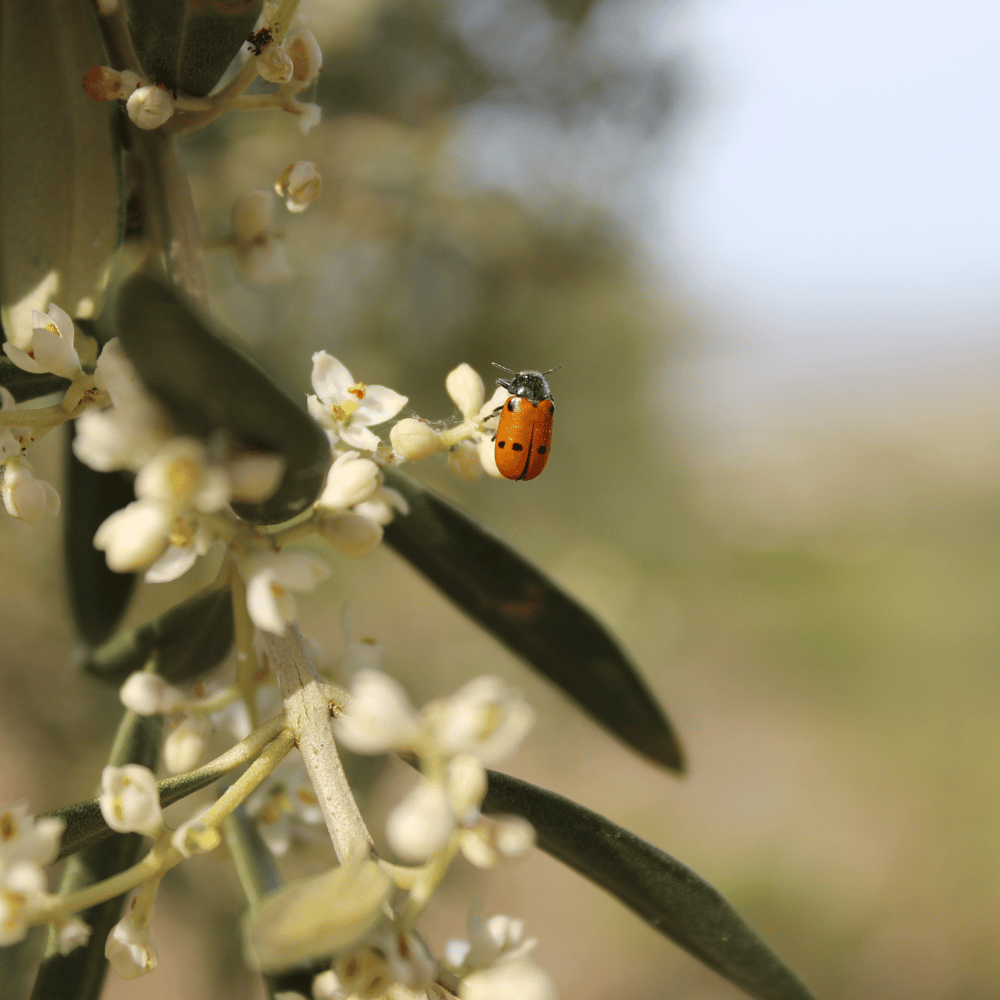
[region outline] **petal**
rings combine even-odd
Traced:
[[[354,415],[354,421],[367,425],[377,425],[395,416],[408,403],[408,397],[400,395],[391,389],[380,385],[370,385],[365,388],[364,397],[361,401],[359,408]]]
[[[413,862],[424,862],[447,844],[456,825],[443,788],[423,778],[419,783],[390,814],[386,823],[386,837],[393,850],[403,859]]]
[[[144,578],[147,583],[161,583],[173,581],[186,573],[194,564],[199,556],[194,546],[179,547],[171,544],[166,550],[146,572]]]
[[[353,422],[340,428],[340,437],[343,442],[353,448],[366,451],[375,451],[380,443],[380,439],[365,426]]]
[[[311,377],[311,383],[318,397],[325,403],[341,404],[346,398],[349,388],[355,384],[351,374],[341,362],[324,351],[320,351],[313,354],[313,369]]]
[[[32,310],[32,323],[33,329],[49,329],[72,346],[75,338],[75,328],[71,317],[60,307],[54,303],[50,303],[47,314]]]
[[[32,357],[9,342],[3,343],[3,349],[8,358],[18,367],[23,370],[33,373],[40,374],[48,371],[40,366]]]
[[[286,631],[286,622],[280,611],[277,598],[272,588],[273,578],[271,572],[261,572],[253,575],[247,583],[246,590],[247,609],[252,621],[259,629],[278,635],[284,635]]]
[[[70,342],[68,342],[48,329],[39,329],[34,331],[32,342],[32,354],[42,370],[70,379],[76,377],[82,371],[78,355]]]
[[[332,444],[336,442],[340,425],[333,417],[329,405],[323,402],[314,395],[308,395],[307,400],[307,408],[310,416],[326,430]]]

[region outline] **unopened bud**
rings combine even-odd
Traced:
[[[320,195],[322,185],[321,176],[317,165],[309,161],[299,161],[286,167],[275,183],[275,190],[279,196],[285,197],[287,209],[292,212],[301,212]]]
[[[417,460],[425,458],[439,450],[440,446],[437,433],[424,421],[412,418],[404,418],[395,424],[390,431],[390,440],[395,452],[406,460]]]
[[[146,85],[135,90],[127,101],[126,106],[129,117],[137,127],[148,130],[157,128],[172,116],[174,109],[173,99],[166,89],[160,86]]]
[[[450,450],[448,456],[448,465],[453,474],[461,480],[468,482],[476,481],[482,474],[483,470],[479,455],[477,446],[467,439]]]
[[[449,395],[458,407],[463,416],[469,418],[477,414],[484,404],[485,391],[481,377],[470,365],[463,363],[451,371],[446,378],[446,388]]]

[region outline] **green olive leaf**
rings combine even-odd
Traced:
[[[174,91],[197,95],[207,95],[216,85],[253,29],[262,8],[262,0],[208,0],[202,3],[191,0],[123,0],[135,49],[146,72],[152,80]]]
[[[511,813],[525,817],[535,828],[539,847],[615,896],[650,925],[756,1000],[813,1000],[808,990],[766,945],[716,889],[676,859],[600,815],[564,797],[499,772],[488,771],[489,784],[483,810],[492,813]]]
[[[38,0],[32,3],[3,3],[0,36],[0,238],[0,296],[6,335],[22,348],[30,338],[32,309],[45,309],[50,298],[72,315],[95,312],[110,258],[123,237],[124,199],[116,102],[95,102],[83,91],[82,78],[91,66],[108,63],[92,0]]]
[[[89,654],[82,664],[85,671],[110,683],[120,685],[134,672],[142,670],[151,658],[155,658],[157,673],[172,683],[190,680],[214,668],[226,657],[234,642],[232,599],[227,589],[210,588],[175,606],[152,622],[118,636]]]
[[[556,684],[617,737],[648,758],[676,771],[683,771],[683,752],[670,724],[637,671],[610,633],[585,607],[563,591],[497,535],[448,502],[393,469],[385,469],[386,483],[407,498],[410,514],[397,516],[385,529],[385,541],[476,622]]]

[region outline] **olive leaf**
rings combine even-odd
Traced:
[[[150,623],[120,635],[90,653],[83,662],[84,671],[116,685],[123,683],[133,672],[142,670],[150,658],[155,658],[158,674],[173,683],[189,680],[211,670],[223,660],[231,648],[234,640],[232,600],[228,589],[211,588],[174,607]]]
[[[18,403],[28,401],[58,392],[63,392],[71,385],[69,380],[50,373],[35,374],[25,371],[16,365],[5,356],[0,356],[0,385],[7,389]]]
[[[500,537],[451,504],[395,470],[386,469],[386,483],[404,495],[411,511],[385,527],[385,540],[475,621],[561,688],[613,734],[650,759],[676,771],[684,770],[682,750],[669,722],[635,668],[607,629],[582,605],[558,587]]]
[[[122,345],[146,386],[164,403],[181,431],[205,439],[221,430],[227,431],[245,447],[279,454],[286,460],[284,477],[275,494],[262,503],[233,503],[236,514],[253,523],[268,524],[289,520],[304,510],[318,497],[323,485],[330,454],[327,438],[316,422],[247,356],[213,332],[208,323],[167,284],[140,273],[128,279],[120,289],[117,304],[117,326]]]
[[[152,79],[174,91],[197,95],[206,95],[214,88],[252,30],[262,7],[262,0],[241,0],[225,3],[196,3],[189,0],[123,0],[134,46],[145,71]]]
[[[611,893],[650,925],[756,1000],[813,1000],[808,990],[766,945],[716,889],[676,859],[600,815],[564,797],[499,772],[488,771],[489,785],[483,808],[485,812],[520,814],[535,826],[539,847]]]
[[[129,504],[135,497],[130,479],[116,472],[99,472],[80,462],[71,449],[76,430],[71,427],[66,437],[65,457],[66,473],[63,489],[64,532],[63,537],[71,608],[78,632],[90,646],[97,646],[114,633],[127,606],[135,585],[136,573],[115,573],[108,567],[103,552],[95,549],[93,539],[98,528],[108,516]]]
[[[81,79],[91,66],[108,62],[91,0],[38,0],[32,3],[4,3],[0,42],[0,222],[0,294],[5,332],[20,347],[30,337],[32,308],[43,309],[49,297],[72,314],[95,307],[109,259],[123,237],[124,201],[116,102],[94,102],[83,90]]]

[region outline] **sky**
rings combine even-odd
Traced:
[[[665,47],[686,46],[695,60],[699,109],[676,166],[665,172],[657,187],[663,254],[694,303],[727,335],[799,349],[913,349],[930,350],[1000,341],[1000,63],[1000,5],[982,0],[955,0],[947,6],[919,0],[690,0],[670,9],[660,29]]]

